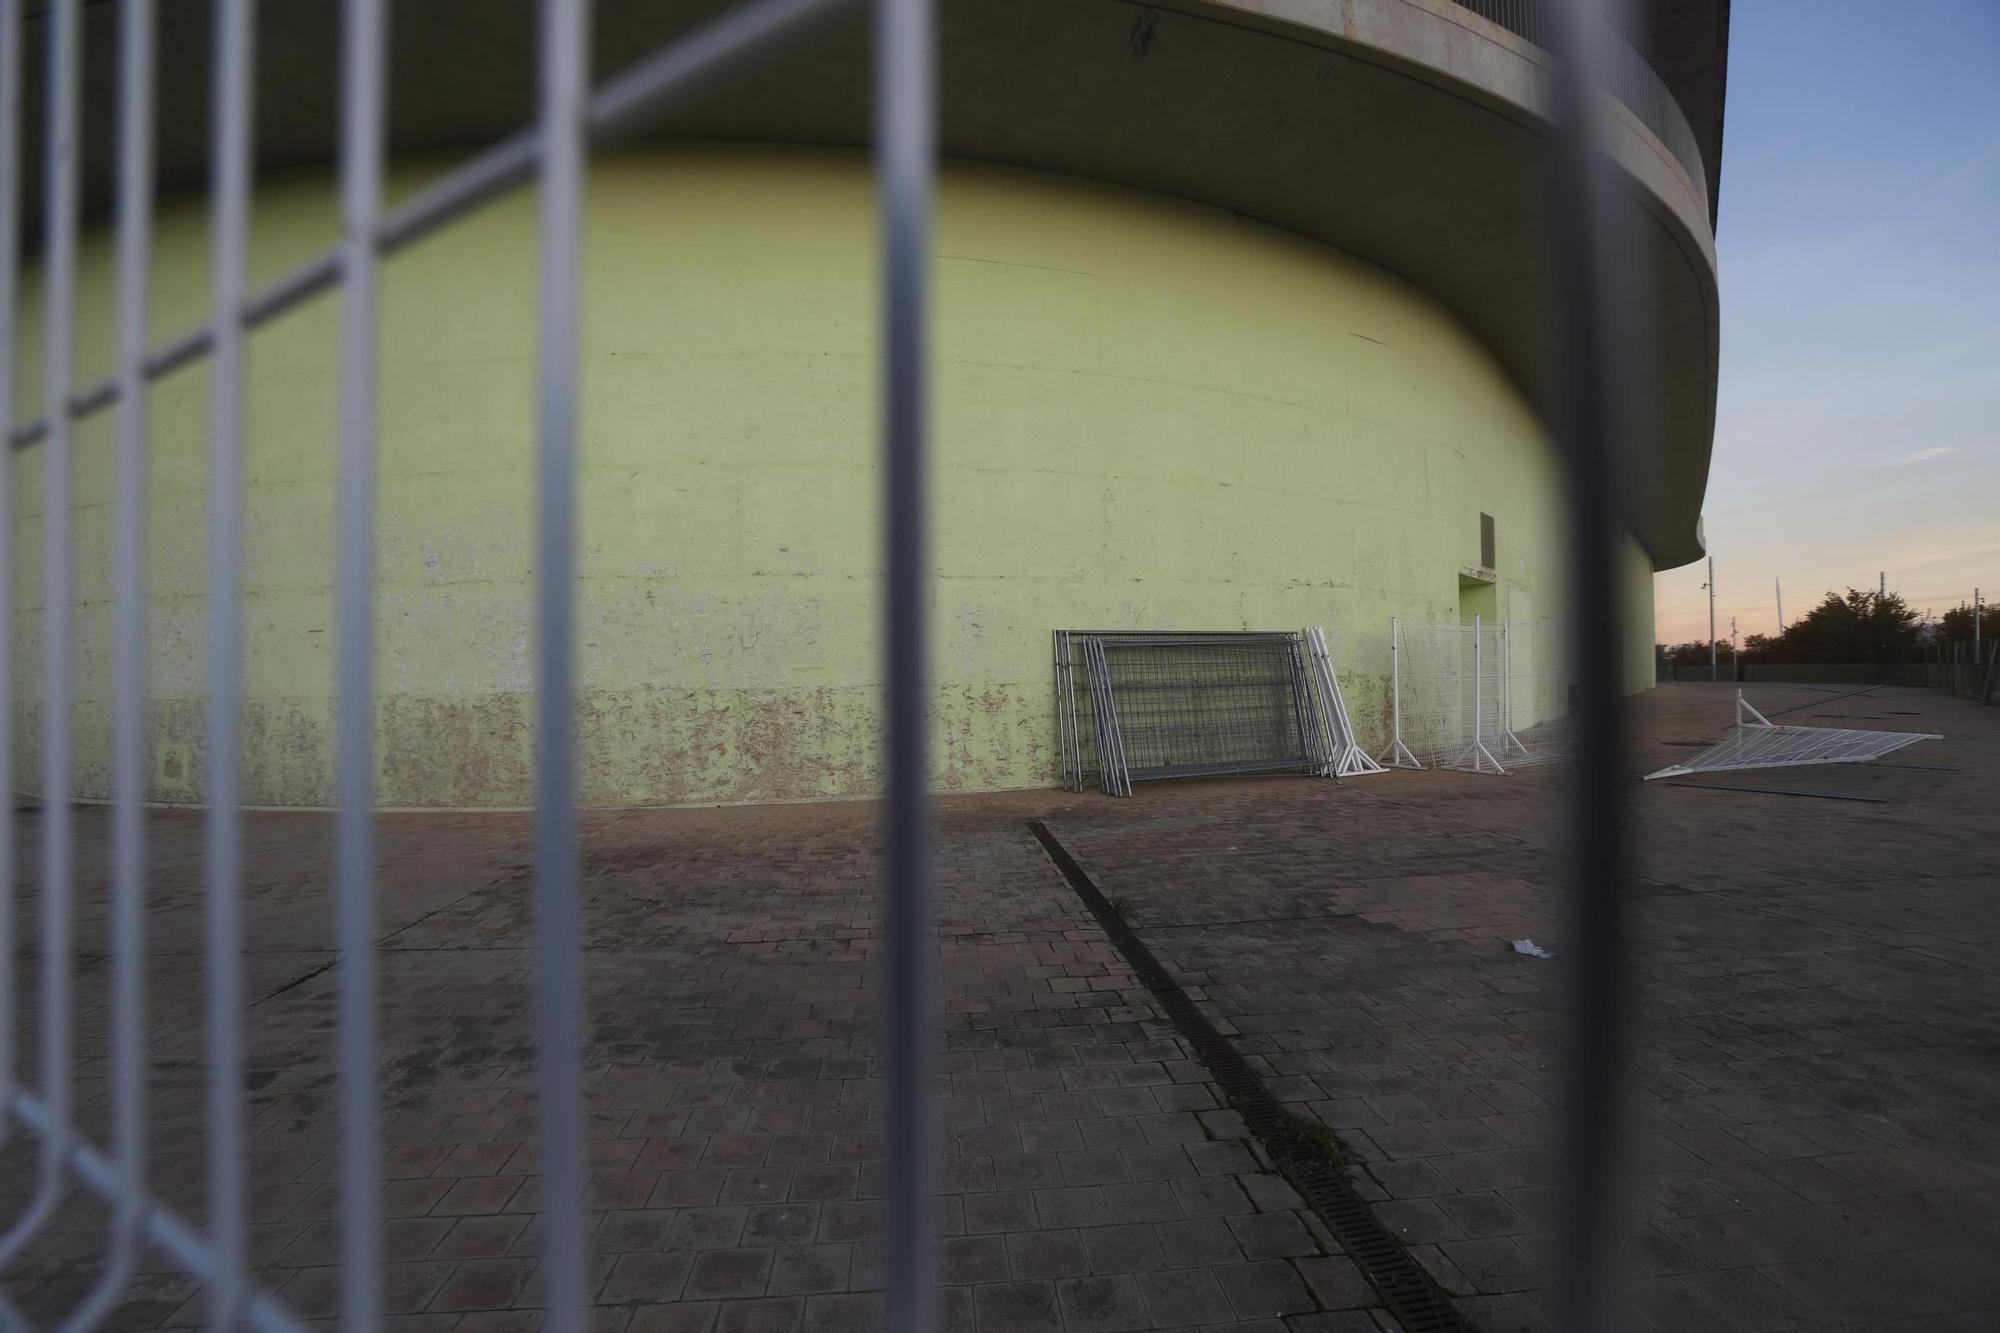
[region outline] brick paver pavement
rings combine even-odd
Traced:
[[[877,944],[873,812],[851,804],[593,815],[586,823],[589,1142],[598,1329],[873,1329],[883,1316],[883,1158],[870,984]],[[947,1329],[1375,1329],[1373,1294],[1282,1180],[1264,1168],[1238,1122],[1008,803],[944,807],[937,906],[944,1025],[939,1273]],[[525,823],[511,816],[394,816],[384,819],[382,980],[387,1308],[398,1328],[488,1330],[534,1327],[539,1300],[532,929]],[[329,970],[325,817],[275,814],[251,818],[247,974],[252,1250],[259,1275],[297,1315],[328,1319],[340,1313],[336,1084],[331,1069],[337,972]],[[152,821],[153,1186],[186,1217],[204,1210],[199,816],[162,813]],[[85,811],[80,981],[81,1094],[102,1143],[105,963],[103,814]],[[9,1289],[29,1316],[50,1321],[87,1291],[102,1252],[102,1210],[77,1203]],[[117,1327],[191,1327],[207,1313],[197,1287],[153,1255]],[[34,1173],[19,1138],[0,1162],[11,1217]],[[33,824],[23,820],[22,877],[34,877]]]
[[[1147,786],[1130,802],[1039,791],[941,802],[938,909],[944,1024],[940,1274],[949,1329],[1363,1329],[1390,1326],[1363,1279],[1276,1175],[1024,827],[1042,817],[1291,1104],[1337,1128],[1382,1216],[1488,1329],[1535,1325],[1544,1275],[1553,965],[1507,952],[1507,937],[1551,938],[1549,798],[1554,772],[1503,779],[1401,773],[1342,785],[1286,780]],[[2000,1304],[2000,1060],[1996,1055],[1992,815],[2000,714],[1901,690],[1833,706],[1951,735],[1898,758],[1959,770],[1806,770],[1774,781],[1895,795],[1884,806],[1645,789],[1646,874],[1635,909],[1645,1041],[1635,1060],[1633,1220],[1624,1239],[1641,1314],[1659,1328],[1989,1327]],[[876,944],[872,809],[840,804],[592,815],[586,825],[591,1191],[599,1327],[616,1330],[872,1328],[880,1321],[882,1160],[870,988]],[[514,815],[386,816],[381,881],[387,1293],[396,1328],[498,1330],[538,1324],[532,929],[526,821]],[[338,1314],[337,1131],[326,817],[269,813],[249,819],[246,972],[253,1258],[261,1278],[307,1318]],[[154,1188],[190,1218],[203,1212],[200,816],[164,811],[150,820]],[[80,810],[79,1090],[93,1137],[104,1136],[106,821]],[[76,1202],[5,1287],[30,1315],[50,1320],[89,1286],[102,1251],[102,1210]],[[1638,701],[1649,767],[1721,724],[1725,694],[1680,686]],[[152,1255],[116,1325],[183,1328],[205,1314],[197,1287]],[[0,1219],[15,1214],[33,1173],[19,1138],[0,1155]],[[23,923],[23,991],[33,1018],[33,911]],[[35,820],[22,816],[20,878],[35,879]],[[1827,697],[1773,686],[1774,702]]]
[[[1631,905],[1640,1038],[1631,1060],[1630,1219],[1619,1238],[1638,1317],[1658,1329],[2000,1328],[2000,910],[2000,711],[1918,690],[1893,690],[1804,709],[1782,721],[1942,732],[1947,738],[1890,756],[1896,767],[1827,767],[1709,776],[1702,781],[1887,796],[1882,804],[1664,788],[1652,783],[1635,793],[1643,872]],[[1361,1162],[1356,1183],[1466,1311],[1491,1330],[1543,1327],[1559,969],[1508,947],[1523,935],[1564,950],[1550,885],[1558,835],[1549,810],[1561,773],[1545,768],[1502,778],[1447,774],[1357,780],[1331,801],[1303,784],[1215,787],[1207,800],[1078,807],[1054,822],[1060,836],[1149,944],[1258,1060],[1277,1094],[1332,1126]],[[1730,712],[1728,688],[1675,686],[1639,701],[1633,772],[1655,770],[1720,732]],[[1770,685],[1750,692],[1770,709],[1830,699],[1832,692]]]

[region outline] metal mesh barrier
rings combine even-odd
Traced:
[[[1561,759],[1568,754],[1573,740],[1574,682],[1562,639],[1563,627],[1555,622],[1504,622],[1499,626],[1502,712],[1500,730],[1494,748],[1499,759],[1510,768]]]
[[[1504,746],[1506,704],[1506,656],[1503,626],[1478,619],[1469,624],[1392,622],[1393,738],[1381,761],[1391,766],[1456,768],[1466,771],[1497,773],[1506,771],[1497,753]]]
[[[117,370],[100,383],[76,383],[82,0],[54,0],[47,15],[44,418],[19,424],[15,381],[23,100],[22,0],[0,0],[0,421],[13,448],[40,446],[46,480],[38,1089],[15,1082],[15,945],[11,888],[0,913],[0,1128],[25,1130],[37,1142],[34,1195],[0,1235],[0,1265],[27,1251],[77,1188],[112,1204],[110,1246],[100,1276],[63,1326],[90,1329],[118,1306],[142,1247],[151,1247],[209,1289],[210,1324],[287,1331],[302,1325],[252,1278],[244,1111],[240,739],[245,349],[251,332],[322,293],[338,292],[339,532],[337,554],[342,1319],[348,1328],[376,1329],[382,1312],[382,1146],[375,1030],[372,744],[376,363],[380,261],[511,190],[539,179],[534,645],[538,798],[535,823],[541,1278],[545,1328],[583,1328],[592,1289],[584,1210],[583,1022],[573,712],[581,244],[588,143],[643,129],[652,115],[851,7],[840,0],[746,0],[592,88],[587,0],[542,0],[539,116],[390,210],[383,201],[388,0],[345,0],[341,55],[341,241],[266,287],[250,285],[256,0],[215,0],[210,193],[212,315],[202,327],[150,344],[154,0],[123,0],[118,13]],[[891,1326],[928,1328],[933,1007],[928,983],[928,816],[923,760],[925,276],[935,131],[930,0],[876,0],[875,124],[880,196],[888,797],[884,879],[887,1184]],[[148,396],[152,382],[205,359],[209,363],[206,925],[207,1220],[197,1229],[148,1191],[142,839]],[[115,407],[116,427],[111,1144],[82,1138],[73,1084],[71,712],[77,545],[73,526],[76,423]],[[12,551],[12,470],[0,468],[1,551]],[[0,821],[0,875],[12,868],[11,824]],[[12,711],[0,708],[0,752],[10,752]],[[0,1321],[22,1327],[19,1311],[0,1297]]]
[[[1323,627],[1311,626],[1305,633],[1313,680],[1320,703],[1320,719],[1324,730],[1323,747],[1329,758],[1324,772],[1336,778],[1373,774],[1387,771],[1361,745],[1355,732],[1333,655]]]
[[[1066,783],[1075,789],[1097,779],[1111,795],[1129,795],[1132,781],[1237,773],[1326,771],[1330,729],[1308,661],[1304,636],[1298,632],[1125,632],[1057,631],[1057,673]]]
[[[1476,695],[1470,685],[1473,673],[1473,635],[1470,625],[1407,623],[1400,625],[1396,681],[1399,740],[1410,748],[1424,767],[1449,767],[1465,752],[1474,734],[1473,707]]]
[[[1498,774],[1515,767],[1563,758],[1571,748],[1575,689],[1560,626],[1547,622],[1488,622],[1477,616],[1470,624],[1392,622],[1392,741],[1379,758],[1384,765],[1409,768],[1438,767]]]
[[[1647,780],[1713,772],[1869,762],[1919,741],[1943,739],[1936,734],[1773,724],[1736,692],[1736,726],[1721,742],[1686,760],[1646,775]]]

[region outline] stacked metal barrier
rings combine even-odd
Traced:
[[[1056,693],[1063,785],[1075,791],[1097,781],[1110,796],[1130,796],[1134,781],[1242,773],[1292,772],[1336,776],[1377,770],[1355,742],[1323,639],[1316,631],[1063,631],[1054,632]]]
[[[1322,626],[1311,626],[1305,633],[1315,683],[1323,704],[1322,721],[1326,728],[1324,747],[1328,757],[1326,775],[1338,778],[1379,773],[1386,771],[1361,745],[1355,732],[1333,655]]]

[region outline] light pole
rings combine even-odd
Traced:
[[[1708,579],[1703,586],[1709,593],[1709,619],[1708,642],[1711,664],[1711,683],[1719,680],[1718,657],[1716,645],[1715,602],[1715,591],[1713,567],[1713,555],[1707,557],[1707,567]]]

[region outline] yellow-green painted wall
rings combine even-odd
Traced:
[[[1056,776],[1048,633],[1055,627],[1329,627],[1364,737],[1384,730],[1388,616],[1457,620],[1459,567],[1477,563],[1479,512],[1498,519],[1498,611],[1557,618],[1563,606],[1553,459],[1537,420],[1485,350],[1430,298],[1358,258],[1207,207],[1020,170],[953,164],[941,179],[935,247],[935,781],[949,790],[1051,784]],[[875,785],[878,695],[873,206],[865,159],[835,150],[665,149],[601,159],[588,198],[579,725],[582,795],[592,803],[724,801],[868,793]],[[385,275],[378,603],[380,801],[391,806],[511,806],[531,800],[530,611],[534,221],[524,194],[393,260]],[[252,347],[247,488],[245,794],[260,805],[332,802],[332,628],[336,303],[324,298],[257,333]],[[205,371],[173,375],[152,394],[150,789],[163,802],[202,798]],[[100,797],[109,785],[111,430],[107,414],[78,437],[77,791]],[[39,750],[42,449],[17,456],[16,782],[32,783]],[[257,201],[255,277],[272,278],[334,237],[332,180],[319,171],[268,178]],[[205,317],[208,244],[199,199],[168,201],[158,235],[155,329],[164,337]],[[82,361],[90,378],[109,370],[114,315],[108,235],[85,245]],[[1630,542],[1622,556],[1630,688],[1650,684],[1651,566]],[[28,275],[20,372],[31,412],[39,410],[39,285]],[[442,163],[408,161],[398,188],[419,184]]]

